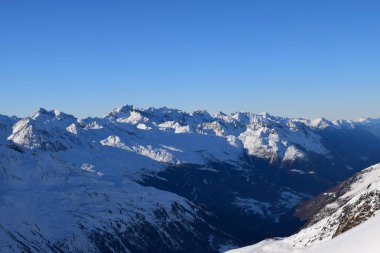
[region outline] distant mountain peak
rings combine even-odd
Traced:
[[[48,119],[56,119],[60,120],[70,118],[70,119],[74,119],[76,118],[72,115],[67,114],[55,109],[49,111],[44,108],[39,108],[30,118],[34,120],[39,120],[39,119],[43,120]]]

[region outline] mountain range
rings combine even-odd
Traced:
[[[137,108],[126,104],[103,116],[80,119],[60,111],[40,109],[32,115],[24,118],[0,116],[0,216],[0,252],[218,252],[255,243],[268,238],[289,236],[302,228],[315,230],[315,226],[333,214],[339,219],[339,210],[346,207],[349,202],[346,180],[368,166],[380,162],[380,119],[343,120],[331,121],[323,118],[314,120],[277,117],[265,113],[257,114],[239,112],[228,114],[220,112],[212,115],[205,111],[186,112],[168,108]],[[311,243],[315,238],[308,234],[297,237],[302,245]],[[324,231],[328,239],[336,234],[337,229],[330,224]],[[342,232],[354,224],[338,223],[338,230]],[[332,187],[338,187],[336,191],[321,195]],[[318,210],[327,205],[335,208]]]

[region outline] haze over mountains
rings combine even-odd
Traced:
[[[1,184],[0,215],[8,218],[0,220],[0,246],[2,252],[24,251],[35,252],[179,252],[216,252],[256,243],[267,238],[290,235],[303,226],[304,220],[293,215],[297,205],[340,183],[364,168],[380,162],[380,120],[372,119],[330,121],[325,119],[312,120],[277,117],[268,114],[234,113],[230,114],[218,113],[211,115],[205,111],[197,111],[190,113],[168,108],[155,108],[141,109],[126,105],[118,108],[102,117],[78,119],[71,115],[56,110],[50,111],[43,109],[26,118],[0,116],[0,176]]]

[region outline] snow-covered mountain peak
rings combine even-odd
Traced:
[[[339,126],[339,123],[334,121],[331,121],[325,118],[321,117],[320,118],[310,119],[302,118],[298,119],[294,119],[294,121],[301,122],[307,126],[313,129],[319,130],[323,130],[331,127],[336,128],[340,127]]]
[[[105,114],[103,117],[105,118],[110,117],[123,117],[128,116],[134,109],[135,111],[135,107],[132,105],[125,104],[125,105],[118,107],[117,107],[110,112]]]
[[[227,116],[224,112],[220,111],[217,112],[212,115],[213,118],[222,118],[226,116]]]
[[[72,115],[67,114],[55,109],[56,110],[53,110],[49,111],[43,108],[41,108],[37,110],[32,116],[28,117],[29,118],[33,120],[40,120],[44,121],[49,120],[64,120],[68,119],[72,120],[76,120],[76,118]]]
[[[34,120],[35,120],[45,117],[53,117],[53,119],[56,115],[54,111],[49,111],[44,108],[39,108],[30,118]]]
[[[373,118],[369,117],[363,118],[364,117],[360,118],[354,121],[351,122],[355,123],[370,124],[380,124],[380,119],[378,118]]]
[[[65,149],[67,145],[64,144],[67,140],[66,136],[68,132],[67,128],[71,125],[77,123],[77,119],[71,115],[63,113],[57,110],[48,111],[41,107],[37,112],[30,116],[19,120],[13,125],[11,135],[8,136],[8,140],[22,146],[33,149],[38,148],[58,150]]]
[[[132,105],[125,105],[121,107],[118,107],[111,112],[105,115],[104,118],[128,118],[132,115],[139,115],[142,117],[144,117],[153,123],[159,124],[163,122],[170,121],[180,121],[184,116],[189,114],[183,111],[166,107],[157,108],[151,107],[145,109],[143,108],[138,108]]]
[[[205,121],[209,121],[213,120],[214,117],[206,110],[198,110],[196,111],[195,111],[189,114],[190,116],[195,117],[199,117]]]
[[[371,121],[371,118],[365,117],[361,117],[357,119],[356,122],[362,123]]]
[[[263,112],[258,115],[262,116],[264,118],[269,118],[274,117],[272,115],[267,112]]]
[[[317,118],[311,121],[311,126],[315,128],[322,129],[332,126],[333,124],[332,122],[324,118]]]

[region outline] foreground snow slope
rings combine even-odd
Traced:
[[[380,242],[379,238],[380,232],[380,216],[378,215],[369,220],[340,235],[329,241],[313,246],[302,249],[290,249],[285,245],[279,245],[273,246],[269,245],[262,248],[248,247],[230,251],[228,253],[261,253],[265,252],[278,253],[283,253],[287,252],[296,253],[356,253],[360,252],[367,253],[378,253],[380,248]]]
[[[361,252],[374,252],[379,249],[380,244],[375,236],[378,236],[380,229],[379,225],[380,221],[380,217],[372,218],[380,212],[380,164],[378,164],[366,169],[329,191],[313,199],[306,203],[297,210],[298,215],[311,215],[304,212],[312,212],[311,216],[306,227],[296,234],[292,236],[282,239],[270,240],[266,240],[254,245],[232,251],[229,253],[272,253],[276,252],[281,253],[316,252],[341,252],[333,249],[342,250],[342,252],[360,252],[355,250],[364,245],[357,245],[365,240],[364,244],[369,247],[372,251],[361,250]],[[369,223],[361,224],[369,219]],[[366,238],[372,232],[375,234]],[[375,244],[379,247],[372,248]],[[325,205],[322,208],[318,205]]]
[[[380,216],[377,216],[344,233],[337,237],[332,240],[305,251],[305,253],[355,253],[359,252],[372,253],[378,253],[380,249],[380,242],[379,238],[380,232]]]

